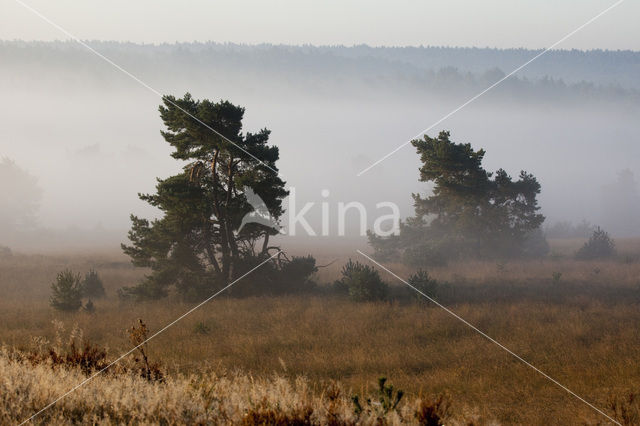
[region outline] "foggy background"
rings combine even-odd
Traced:
[[[306,217],[318,233],[320,229],[320,202],[330,203],[332,235],[337,232],[337,202],[359,201],[367,205],[370,228],[376,215],[390,212],[374,208],[377,201],[397,202],[404,217],[413,214],[411,193],[428,191],[428,185],[418,182],[419,157],[409,145],[359,178],[356,174],[539,52],[525,49],[349,47],[191,43],[148,45],[112,42],[90,42],[93,47],[159,91],[181,97],[188,91],[196,98],[227,99],[246,108],[244,132],[271,128],[271,142],[280,148],[279,168],[288,185],[296,187],[298,209],[308,201],[317,202]],[[171,147],[160,136],[159,98],[75,42],[0,41],[0,94],[0,155],[37,180],[39,206],[31,220],[2,227],[0,244],[15,246],[53,245],[77,239],[78,244],[115,244],[126,239],[130,213],[150,217],[158,213],[136,198],[138,192],[153,192],[156,178],[178,173],[181,165],[169,156]],[[533,173],[543,185],[539,199],[548,227],[560,221],[587,222],[602,226],[616,236],[640,236],[639,166],[640,52],[559,50],[551,52],[429,132],[431,136],[450,129],[453,140],[486,149],[485,166],[490,172],[503,167],[515,178],[521,169]],[[15,184],[11,178],[0,180],[0,194],[15,194]],[[360,224],[354,211],[347,222],[349,236],[356,236]],[[329,198],[320,197],[323,189],[330,190]]]

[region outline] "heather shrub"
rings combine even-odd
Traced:
[[[613,411],[614,416],[622,425],[627,426],[636,425],[640,424],[640,393],[630,391],[623,396],[616,395],[612,395],[609,400],[609,408],[612,413]]]
[[[451,415],[451,406],[449,400],[442,395],[441,395],[432,400],[421,400],[415,413],[415,417],[418,423],[418,424],[426,426],[445,426],[445,419]]]

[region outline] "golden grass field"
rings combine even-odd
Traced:
[[[105,375],[53,407],[49,421],[57,423],[86,411],[88,417],[76,417],[77,422],[92,423],[110,406],[105,422],[172,423],[242,423],[251,410],[278,407],[292,415],[311,408],[313,422],[323,424],[334,418],[344,422],[374,423],[382,419],[390,424],[418,422],[414,414],[422,401],[444,394],[452,404],[447,424],[611,424],[605,418],[439,308],[401,296],[394,302],[356,303],[334,295],[315,295],[237,299],[219,296],[147,344],[150,359],[162,363],[168,381],[161,385],[128,376]],[[627,396],[640,392],[640,264],[640,241],[618,241],[619,259],[600,262],[578,262],[569,257],[580,241],[552,242],[555,255],[543,261],[469,262],[430,270],[437,279],[448,282],[451,292],[441,300],[452,310],[623,424],[637,424],[640,407]],[[121,303],[116,296],[117,287],[134,284],[145,272],[133,268],[118,253],[65,255],[15,255],[0,259],[0,342],[5,348],[0,360],[0,422],[11,423],[24,419],[84,378],[79,371],[54,370],[44,365],[31,366],[9,354],[16,349],[25,353],[60,343],[53,321],[58,321],[58,334],[67,335],[75,328],[76,337],[106,348],[110,360],[132,347],[124,331],[142,317],[153,333],[194,306],[173,299],[139,304]],[[96,301],[96,313],[60,314],[48,306],[49,288],[57,272],[68,267],[83,273],[94,267],[104,280],[108,298]],[[382,375],[406,394],[398,411],[382,417],[374,411],[355,417],[351,395],[375,395],[376,381]],[[319,283],[332,282],[350,253],[323,251],[314,254],[321,264],[337,258],[338,262],[318,272]],[[404,277],[411,271],[399,265],[387,265]],[[327,396],[337,387],[341,395],[330,401]],[[391,284],[403,286],[388,275],[381,275]],[[551,279],[554,271],[563,274],[558,282]],[[117,418],[113,406],[122,411]]]

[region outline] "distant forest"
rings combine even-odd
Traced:
[[[284,89],[328,96],[345,96],[374,94],[416,97],[428,94],[474,93],[487,87],[541,52],[540,50],[487,48],[328,46],[245,45],[210,43],[187,43],[152,45],[93,41],[89,44],[98,51],[147,81],[158,83],[188,81],[190,86],[235,85],[252,92],[278,91]],[[499,86],[490,96],[512,99],[558,99],[582,101],[588,99],[640,102],[640,51],[554,50],[545,54]],[[95,85],[110,88],[134,84],[76,42],[42,42],[0,41],[0,48],[2,85],[14,88],[23,85],[61,83],[82,87]]]

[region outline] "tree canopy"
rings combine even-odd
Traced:
[[[487,172],[481,165],[486,151],[482,149],[475,151],[470,144],[455,143],[450,140],[450,132],[443,131],[435,138],[425,136],[412,142],[423,163],[419,170],[421,182],[433,182],[432,195],[424,197],[413,193],[415,216],[402,223],[399,235],[383,238],[369,233],[370,242],[379,254],[384,257],[403,256],[407,262],[419,265],[438,263],[461,257],[507,257],[527,254],[533,245],[528,243],[533,238],[542,238],[537,232],[544,220],[544,216],[538,213],[537,195],[541,187],[534,175],[521,171],[518,180],[513,180],[505,170],[501,169],[494,173]],[[544,251],[544,246],[534,248],[536,252]]]
[[[120,294],[141,297],[163,297],[170,286],[175,286],[184,296],[193,297],[227,283],[261,261],[274,248],[269,245],[269,239],[279,231],[266,224],[248,223],[240,229],[243,217],[254,210],[245,195],[250,190],[261,198],[271,218],[277,221],[283,213],[282,200],[288,193],[277,172],[278,148],[268,144],[270,130],[263,129],[256,133],[242,133],[242,121],[245,109],[225,101],[194,100],[188,92],[183,98],[165,96],[159,110],[166,129],[160,133],[174,149],[172,157],[187,162],[181,173],[158,181],[155,194],[140,194],[140,199],[158,208],[162,213],[162,217],[152,221],[131,215],[132,227],[129,233],[131,244],[122,246],[135,265],[150,268],[152,272],[136,287],[124,289]]]

